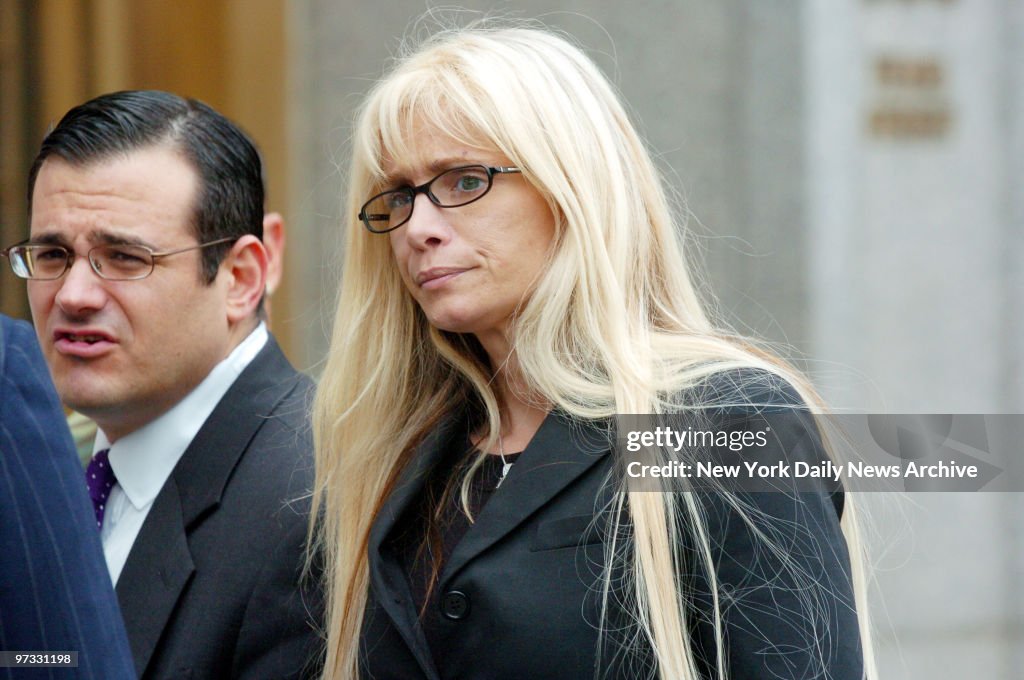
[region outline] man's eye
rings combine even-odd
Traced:
[[[67,256],[67,252],[62,248],[53,247],[55,248],[35,248],[33,255],[34,259],[40,261],[57,261],[65,259]]]
[[[138,253],[126,250],[114,249],[108,249],[105,256],[110,260],[119,264],[134,264],[145,263],[145,258]]]

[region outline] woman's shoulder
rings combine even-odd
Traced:
[[[831,456],[828,452],[815,411],[821,412],[807,403],[792,382],[780,374],[758,367],[730,368],[710,374],[693,388],[696,394],[690,396],[705,406],[696,410],[709,416],[706,421],[719,425],[722,429],[765,433],[762,446],[755,449],[758,461],[770,468],[772,463],[788,475],[776,485],[773,477],[767,486],[781,490],[816,492],[821,500],[830,499],[836,518],[841,518],[844,506],[843,487],[838,481],[813,475],[800,478],[787,478],[790,473],[797,475],[797,465],[804,471],[827,469]],[[777,494],[754,494],[756,505],[787,503]],[[806,494],[795,494],[793,499],[800,495],[806,503],[810,497]]]
[[[809,406],[792,382],[781,375],[761,367],[731,367],[709,373],[677,397],[681,406],[716,409],[745,413],[782,412],[797,410],[807,410]]]

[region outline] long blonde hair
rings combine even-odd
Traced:
[[[313,517],[321,517],[314,533],[327,558],[328,600],[326,679],[357,677],[359,638],[368,590],[367,541],[374,518],[418,444],[444,415],[470,398],[483,407],[491,434],[499,431],[498,403],[491,385],[492,372],[474,338],[432,329],[401,281],[386,238],[367,234],[356,217],[360,204],[381,187],[383,157],[404,158],[416,144],[415,121],[506,156],[550,203],[557,228],[548,266],[515,317],[513,347],[526,382],[525,391],[580,419],[604,419],[619,413],[661,413],[678,407],[673,398],[712,374],[740,367],[756,367],[787,380],[813,408],[821,403],[804,379],[785,363],[712,325],[689,274],[684,233],[674,222],[664,183],[611,85],[592,62],[564,38],[536,28],[479,26],[438,32],[397,64],[364,101],[355,130],[348,193],[344,268],[330,349],[314,407],[317,468]],[[612,517],[628,516],[632,537],[627,555],[610,548],[606,561],[621,559],[632,582],[628,602],[639,640],[651,647],[660,678],[696,680],[698,672],[677,574],[681,568],[677,516],[693,534],[713,587],[718,677],[726,678],[722,623],[705,519],[690,493],[646,493],[628,490],[621,481]],[[861,621],[866,621],[854,503],[847,498],[844,525],[853,562]],[[862,622],[863,647],[870,659],[869,636]]]

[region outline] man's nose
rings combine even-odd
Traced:
[[[100,309],[106,301],[106,290],[104,286],[104,282],[92,268],[88,258],[79,256],[74,258],[71,266],[59,282],[60,288],[56,295],[56,302],[64,312],[70,316],[79,316]]]

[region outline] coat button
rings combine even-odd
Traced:
[[[459,591],[450,591],[441,598],[441,609],[444,616],[451,620],[460,620],[464,618],[469,614],[470,604],[468,597],[463,593]]]

